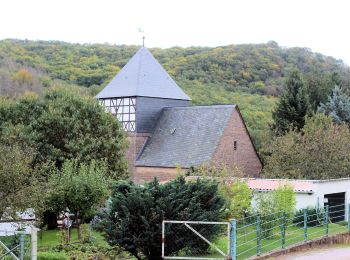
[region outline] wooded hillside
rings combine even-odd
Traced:
[[[167,49],[150,49],[156,58],[177,81],[188,80],[195,80],[207,84],[212,83],[221,85],[230,90],[244,89],[255,90],[267,94],[276,94],[275,88],[279,88],[284,79],[293,68],[297,68],[304,74],[309,74],[313,72],[318,72],[328,74],[337,73],[346,86],[350,86],[350,70],[342,61],[316,53],[306,48],[282,48],[275,42],[270,42],[266,44],[252,44],[232,45],[212,48],[196,47],[185,48],[175,47]],[[10,59],[16,62],[47,71],[52,78],[64,80],[79,85],[88,87],[105,83],[123,67],[129,59],[137,50],[140,46],[121,46],[97,44],[88,45],[72,44],[60,42],[9,40],[2,40],[0,44],[0,57]]]
[[[298,68],[306,78],[313,76],[317,85],[318,74],[325,78],[332,78],[332,82],[337,82],[345,89],[350,89],[350,69],[342,61],[313,52],[306,48],[282,48],[275,42],[270,42],[266,44],[254,44],[232,45],[213,48],[197,47],[184,48],[176,47],[167,49],[151,48],[151,52],[192,99],[193,104],[224,104],[230,103],[237,104],[240,108],[256,144],[259,145],[267,134],[268,125],[271,121],[271,112],[274,106],[276,98],[272,97],[280,94],[285,79],[293,68]],[[47,87],[59,84],[87,87],[93,96],[106,85],[109,81],[126,63],[140,46],[120,46],[104,44],[74,44],[50,41],[2,40],[0,44],[0,95],[18,96],[29,90],[40,93]]]

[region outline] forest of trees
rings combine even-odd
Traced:
[[[335,84],[339,85],[345,92],[349,92],[350,86],[350,69],[342,61],[316,53],[306,48],[282,48],[275,42],[269,42],[265,44],[252,44],[232,45],[212,48],[200,47],[194,47],[184,48],[176,47],[165,49],[153,48],[149,49],[155,57],[191,98],[193,104],[238,104],[258,150],[269,131],[269,126],[272,122],[272,111],[275,107],[276,99],[283,91],[284,83],[291,72],[295,69],[300,71],[306,83],[309,96],[314,100],[315,104],[311,104],[315,110],[321,102],[325,102]],[[81,88],[90,95],[94,95],[107,84],[110,80],[126,63],[140,46],[120,46],[104,44],[74,44],[52,41],[9,40],[0,40],[0,95],[6,95],[17,98],[27,91],[35,92],[41,95],[44,89],[51,86],[61,85]]]
[[[266,44],[250,44],[232,45],[212,48],[198,47],[181,48],[176,47],[165,49],[154,48],[150,49],[155,57],[176,81],[180,82],[184,80],[196,80],[204,84],[214,83],[225,87],[230,90],[244,89],[260,92],[264,94],[278,94],[281,84],[290,71],[296,68],[301,71],[305,76],[316,72],[324,74],[332,74],[336,73],[345,86],[350,86],[350,70],[342,61],[316,53],[306,48],[282,48],[275,42],[271,41]],[[121,46],[102,44],[83,45],[58,42],[15,40],[2,40],[0,44],[0,59],[10,59],[18,63],[46,71],[52,79],[60,79],[68,82],[87,87],[104,84],[122,68],[139,47],[135,46]]]

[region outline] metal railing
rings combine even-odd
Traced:
[[[264,253],[279,249],[283,249],[294,244],[305,242],[309,240],[323,237],[327,237],[331,234],[335,234],[345,232],[350,232],[350,205],[340,204],[342,205],[329,206],[312,210],[307,208],[295,214],[287,214],[282,211],[264,215],[255,215],[239,220],[233,220],[231,236],[231,255],[232,259],[245,259],[254,256],[258,256]]]
[[[211,222],[189,221],[163,221],[162,230],[162,259],[245,259],[288,247],[297,244],[339,233],[350,232],[350,205],[340,204],[342,205],[329,206],[318,208],[300,210],[293,214],[280,211],[262,215],[254,214],[242,219],[234,219],[229,222]],[[218,226],[225,226],[226,224],[227,228],[222,229]]]

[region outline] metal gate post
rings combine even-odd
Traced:
[[[348,210],[347,215],[348,213],[347,217],[348,223],[348,230],[350,233],[350,202],[348,205]]]
[[[232,260],[236,260],[237,252],[237,222],[234,218],[230,223],[231,224],[230,245],[230,255]]]
[[[329,207],[330,206],[326,205],[326,214],[325,212],[326,216],[325,215],[326,223],[326,237],[328,237],[329,229],[329,224],[328,226],[329,218]]]
[[[165,223],[163,219],[162,224],[162,259],[164,259],[164,255],[165,253],[164,251],[165,247],[165,243],[164,245],[165,241]]]
[[[261,222],[260,217],[261,216],[257,215],[257,256],[260,256],[261,252]]]
[[[308,241],[307,240],[307,210],[305,207],[304,212],[304,242]]]
[[[285,246],[285,231],[286,219],[286,215],[284,211],[283,210],[282,217],[282,242],[281,240],[282,244],[282,247],[284,250]]]
[[[24,259],[24,234],[21,234],[20,237],[20,242],[19,240],[20,244],[20,255],[19,259],[22,260]]]

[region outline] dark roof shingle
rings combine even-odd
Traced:
[[[213,106],[202,106],[180,107],[164,108],[152,136],[141,152],[136,162],[136,166],[171,167],[181,166],[186,168],[192,166],[198,165],[207,162],[211,160],[216,148],[232,114],[236,105],[215,105]]]
[[[138,96],[149,97],[167,98],[171,99],[190,100],[190,99],[182,90],[147,49],[148,48],[142,47],[137,52],[111,81],[102,91],[97,94],[96,98],[101,99],[105,98]]]

